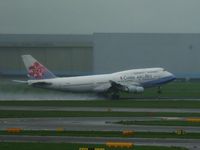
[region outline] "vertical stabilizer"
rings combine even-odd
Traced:
[[[42,79],[48,79],[57,77],[44,66],[41,64],[34,58],[30,55],[22,55],[22,58],[25,66],[28,73],[27,74],[30,79],[37,79],[35,80]]]

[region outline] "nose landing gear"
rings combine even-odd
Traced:
[[[160,94],[162,93],[161,87],[159,85],[157,93]]]

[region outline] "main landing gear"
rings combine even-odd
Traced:
[[[110,97],[112,100],[116,100],[120,98],[120,97],[119,93],[112,93],[110,96]]]
[[[117,100],[120,99],[120,95],[119,92],[108,92],[104,93],[101,93],[101,97],[103,95],[105,98],[113,100]]]

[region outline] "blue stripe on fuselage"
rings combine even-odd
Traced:
[[[146,88],[147,87],[158,86],[172,81],[176,79],[174,76],[169,76],[165,77],[155,80],[145,82],[141,83],[142,86]]]

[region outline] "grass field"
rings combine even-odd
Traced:
[[[106,148],[106,150],[113,150],[113,148],[109,148],[104,145],[99,145],[81,144],[75,144],[57,143],[17,143],[1,142],[0,145],[0,149],[3,150],[47,150],[45,149],[52,150],[77,150],[81,147],[97,147]],[[133,146],[135,147],[130,149],[134,150],[132,149],[137,150],[187,150],[186,148],[170,147],[166,147],[148,146]],[[122,148],[114,148],[114,150],[122,150]]]
[[[42,136],[68,136],[87,137],[121,137],[128,138],[132,137],[137,138],[172,138],[191,139],[200,139],[200,133],[187,133],[179,135],[174,132],[134,132],[133,135],[129,135],[127,136],[122,134],[122,132],[118,131],[50,131],[38,130],[34,131],[28,130],[23,130],[19,133],[10,133],[6,131],[0,131],[0,135],[23,135]]]
[[[191,81],[175,81],[165,85],[164,84],[161,88],[162,92],[160,95],[157,91],[159,90],[156,88],[152,88],[146,89],[144,93],[136,95],[132,94],[122,94],[123,97],[130,97],[132,96],[136,98],[171,98],[200,98],[200,81],[198,80],[195,80]]]

